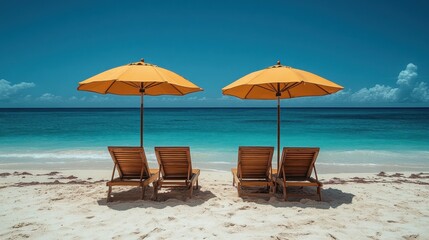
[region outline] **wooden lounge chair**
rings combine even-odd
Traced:
[[[151,183],[155,182],[158,178],[158,169],[149,169],[149,168],[143,147],[113,147],[109,146],[108,149],[114,163],[111,181],[110,181],[105,184],[109,187],[108,191],[107,200],[109,203],[110,199],[112,190],[112,186],[136,186],[140,187],[142,192],[141,199],[145,198],[144,197],[146,187]],[[117,169],[119,176],[118,178],[114,178],[115,172]]]
[[[320,148],[297,148],[285,147],[283,150],[281,159],[280,164],[276,178],[276,185],[278,184],[282,186],[284,200],[287,201],[288,194],[287,193],[287,187],[294,186],[304,187],[307,186],[313,186],[317,187],[317,194],[319,197],[319,201],[322,201],[321,192],[322,183],[318,181],[317,170],[316,172],[315,164]],[[311,177],[314,168],[315,179]]]
[[[156,184],[157,186],[155,190],[155,199],[157,199],[157,195],[158,191],[163,187],[184,187],[189,189],[189,197],[192,198],[193,191],[194,187],[198,190],[198,178],[200,173],[200,169],[193,169],[191,160],[190,151],[190,147],[155,147],[155,151],[156,155],[159,165],[159,178]]]
[[[272,196],[274,193],[274,183],[272,177],[272,159],[274,147],[245,147],[241,146],[243,147],[239,147],[238,154],[238,161],[237,168],[232,168],[233,180],[233,186],[237,183],[237,187],[238,195],[241,196],[245,195],[248,196],[261,196],[259,195]],[[266,187],[270,189],[268,193],[247,193],[242,190],[247,187]]]

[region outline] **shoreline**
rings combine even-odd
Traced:
[[[320,172],[327,173],[341,173],[354,172],[358,173],[388,171],[429,171],[429,151],[418,151],[408,150],[406,151],[396,150],[324,150],[320,152],[316,162],[316,166]],[[92,150],[71,148],[65,149],[27,150],[25,151],[17,150],[10,150],[4,149],[0,150],[0,168],[5,169],[17,169],[24,168],[29,170],[34,169],[91,169],[95,170],[102,169],[110,169],[114,166],[107,150],[103,147]],[[237,150],[227,149],[220,150],[192,148],[191,153],[192,161],[194,166],[203,169],[212,169],[222,171],[230,171],[231,168],[235,168],[237,163]],[[146,147],[146,156],[151,168],[157,168],[158,166],[155,154],[152,152],[150,147]],[[276,156],[273,156],[272,167],[276,166]]]
[[[408,107],[400,106],[378,106],[374,107],[370,106],[365,107],[353,106],[321,106],[317,107],[311,106],[284,106],[280,109],[429,109],[429,106]],[[120,109],[129,110],[140,110],[140,107],[0,107],[0,110],[53,110],[62,110],[60,109],[69,110],[86,110],[84,109],[92,110],[97,109],[104,110],[122,110]],[[230,107],[226,106],[222,107],[210,106],[208,107],[145,107],[145,109],[277,109],[276,107],[268,106],[253,106],[248,107],[244,106],[238,107]]]
[[[415,165],[403,165],[381,164],[353,164],[341,163],[337,164],[325,163],[320,163],[316,162],[316,166],[318,173],[323,174],[361,173],[378,173],[382,171],[389,172],[429,172],[429,166]],[[106,170],[111,171],[113,168],[113,162],[110,161],[96,162],[87,161],[83,162],[66,162],[60,163],[56,162],[48,163],[31,163],[27,162],[19,163],[9,163],[5,164],[0,163],[0,168],[5,171],[16,170],[60,170],[64,171],[83,170],[101,171]],[[236,163],[221,163],[193,162],[193,167],[201,169],[203,171],[231,172],[231,168],[235,168],[237,167]],[[158,165],[156,161],[148,161],[150,168],[158,168]],[[276,168],[276,163],[273,161],[273,168]]]
[[[54,169],[54,172],[49,169],[30,169],[24,168],[4,169],[0,170],[0,180],[5,180],[5,177],[12,176],[25,176],[36,177],[47,176],[70,175],[74,175],[78,178],[82,178],[91,177],[91,178],[106,181],[110,180],[113,168],[107,169]],[[397,177],[417,179],[423,179],[427,178],[429,182],[429,172],[403,171],[380,171],[378,172],[347,172],[325,173],[318,173],[319,179],[323,180],[334,178],[349,178],[351,179],[355,177],[364,178],[391,177]],[[211,176],[213,174],[220,173],[222,177],[229,174],[228,179],[230,178],[232,184],[232,176],[231,169],[225,171],[214,169],[203,169],[196,167],[201,170],[200,176],[206,173]],[[423,177],[412,177],[415,175],[420,175]],[[19,180],[27,181],[26,177]],[[115,177],[117,177],[117,172],[115,172]]]

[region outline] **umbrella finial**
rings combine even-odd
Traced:
[[[144,58],[142,58],[141,57],[140,62],[144,63]]]
[[[277,65],[281,65],[281,63],[279,59],[277,62]]]

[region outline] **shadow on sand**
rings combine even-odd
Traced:
[[[187,190],[183,189],[166,189],[159,193],[157,201],[152,201],[151,197],[153,190],[152,186],[147,188],[144,200],[140,200],[140,188],[133,188],[128,190],[116,189],[113,193],[113,197],[111,197],[111,202],[107,203],[105,198],[99,199],[98,204],[114,210],[122,211],[134,208],[151,208],[162,209],[168,207],[172,207],[185,205],[193,207],[198,206],[203,204],[211,199],[219,197],[210,191],[201,191],[201,185],[199,190],[195,190],[192,199],[189,199]],[[334,188],[322,189],[322,202],[315,200],[318,197],[314,195],[315,190],[311,188],[291,188],[287,193],[306,195],[302,197],[290,197],[287,201],[283,201],[281,193],[277,193],[274,197],[242,197],[243,202],[253,202],[257,204],[268,205],[278,208],[285,208],[292,207],[325,209],[336,208],[344,204],[351,204],[355,195],[348,193],[342,191]]]
[[[217,197],[210,191],[201,191],[201,185],[198,190],[194,190],[193,195],[191,200],[188,196],[188,190],[184,189],[177,188],[173,189],[162,189],[162,192],[158,192],[158,200],[156,201],[150,200],[152,199],[153,187],[147,187],[145,195],[144,200],[141,200],[140,197],[141,192],[139,188],[134,188],[127,190],[114,189],[113,193],[113,197],[111,197],[110,202],[107,203],[106,198],[99,199],[97,202],[100,205],[106,206],[112,209],[120,211],[126,210],[134,208],[156,208],[161,209],[167,207],[172,207],[182,205],[192,206],[191,207],[200,205],[212,198]]]
[[[267,198],[243,197],[243,201],[248,202],[253,202],[259,204],[271,205],[275,207],[291,207],[310,208],[327,209],[332,208],[336,208],[344,204],[351,204],[354,196],[353,194],[344,192],[340,190],[331,188],[321,190],[322,196],[322,201],[317,201],[318,197],[315,195],[315,190],[308,188],[289,188],[287,193],[298,194],[304,195],[300,197],[288,197],[288,201],[283,201],[283,196],[281,192],[276,193],[275,197]]]

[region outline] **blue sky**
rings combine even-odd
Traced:
[[[303,98],[282,101],[282,106],[360,106],[364,107],[387,106],[429,106],[429,31],[426,25],[429,21],[429,4],[424,1],[178,1],[0,1],[0,107],[139,107],[138,97],[106,95],[76,91],[78,82],[108,69],[144,58],[146,61],[174,71],[202,87],[206,91],[179,97],[147,97],[145,101],[147,107],[229,107],[276,106],[274,101],[241,100],[222,96],[221,88],[249,73],[275,64],[278,59],[284,64],[320,75],[345,87],[343,91],[332,96]]]

